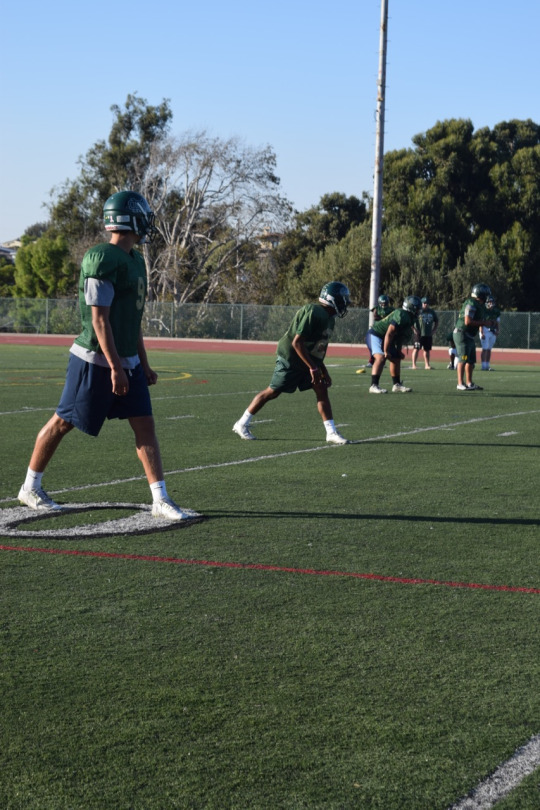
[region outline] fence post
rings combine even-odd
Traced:
[[[49,332],[48,324],[49,320],[49,300],[47,297],[46,301],[45,314],[45,334],[48,334]]]
[[[175,337],[174,330],[174,325],[175,327],[174,320],[174,301],[171,301],[171,308],[170,329],[170,333],[171,337]]]
[[[243,313],[244,311],[243,304],[240,304],[240,332],[239,339],[242,340],[243,338]]]
[[[531,312],[529,312],[528,315],[528,322],[527,343],[527,349],[530,349],[531,337]]]

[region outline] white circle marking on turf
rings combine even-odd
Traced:
[[[146,534],[187,525],[202,517],[199,513],[186,509],[190,517],[181,521],[172,521],[165,518],[156,518],[152,516],[152,506],[145,504],[105,502],[101,503],[75,503],[63,506],[62,511],[57,513],[49,512],[41,513],[30,510],[25,506],[0,510],[0,536],[32,539],[55,538],[73,538],[78,536],[88,538],[129,534],[134,535]],[[133,514],[126,517],[105,520],[101,522],[67,527],[62,527],[62,516],[99,510],[115,510],[113,509],[133,510]],[[58,521],[58,528],[37,529],[29,528],[44,520]]]

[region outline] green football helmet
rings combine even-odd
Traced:
[[[348,288],[343,283],[334,281],[325,284],[321,290],[319,297],[319,302],[330,305],[336,311],[337,315],[341,318],[345,317],[347,309],[350,304],[350,293]]]
[[[401,308],[418,316],[422,309],[422,304],[421,299],[417,296],[409,296],[405,298],[405,299]]]
[[[388,295],[383,294],[378,296],[378,304],[381,306],[389,306],[390,304],[390,300]]]
[[[149,242],[156,231],[155,224],[155,216],[146,200],[141,194],[131,191],[121,191],[110,196],[104,204],[103,214],[105,230],[110,231],[131,231],[141,236],[140,243]]]
[[[478,283],[473,286],[471,293],[471,296],[482,302],[486,302],[487,298],[491,295],[491,289],[487,284],[483,283]]]

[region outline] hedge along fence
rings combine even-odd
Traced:
[[[143,334],[149,337],[198,338],[234,340],[277,341],[286,330],[298,306],[268,306],[248,304],[184,304],[147,302],[143,322]],[[79,334],[81,327],[77,299],[46,299],[0,298],[0,331],[36,334]],[[540,349],[540,313],[516,312],[502,312],[497,348],[528,349]],[[369,324],[369,309],[351,308],[343,320],[338,319],[332,343],[363,343]],[[453,330],[457,317],[457,311],[438,311],[439,326],[434,338],[434,345],[447,346],[447,336]]]

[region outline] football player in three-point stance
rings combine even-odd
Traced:
[[[56,412],[38,434],[25,480],[18,496],[21,503],[41,512],[55,512],[63,510],[42,488],[43,473],[64,436],[75,427],[92,436],[98,435],[106,419],[127,419],[134,433],[137,454],[143,466],[153,497],[152,515],[178,522],[194,514],[177,506],[167,494],[159,446],[156,435],[148,386],[157,382],[157,375],[149,365],[142,335],[141,324],[147,288],[147,278],[144,257],[135,247],[151,238],[155,231],[154,216],[144,196],[132,191],[114,193],[106,202],[103,211],[105,229],[110,233],[110,242],[99,244],[87,251],[82,261],[79,284],[79,304],[83,329],[71,348],[64,389]]]
[[[380,394],[387,393],[387,389],[381,388],[378,383],[387,359],[390,364],[390,372],[393,384],[392,393],[405,393],[412,392],[411,388],[405,386],[400,379],[401,361],[404,357],[402,347],[410,341],[413,333],[417,336],[419,332],[418,316],[422,307],[420,298],[416,296],[408,296],[404,301],[401,308],[395,310],[381,320],[374,322],[368,331],[366,339],[369,351],[376,358],[372,370],[371,383],[369,393]]]
[[[282,394],[313,389],[317,399],[317,406],[325,427],[327,442],[340,445],[349,443],[336,429],[328,393],[331,380],[323,360],[335,325],[335,317],[344,317],[350,304],[350,296],[348,288],[340,282],[333,281],[324,285],[320,293],[318,302],[303,306],[295,315],[289,328],[278,343],[277,356],[274,373],[268,387],[256,395],[241,418],[233,425],[233,431],[243,439],[252,440],[256,438],[249,429],[252,418],[267,402],[278,397]]]
[[[389,296],[385,294],[380,294],[378,298],[377,306],[370,309],[373,321],[379,321],[388,315],[393,311]],[[375,359],[371,354],[367,366],[368,368],[373,366]],[[366,344],[367,342],[367,336],[366,338]]]

